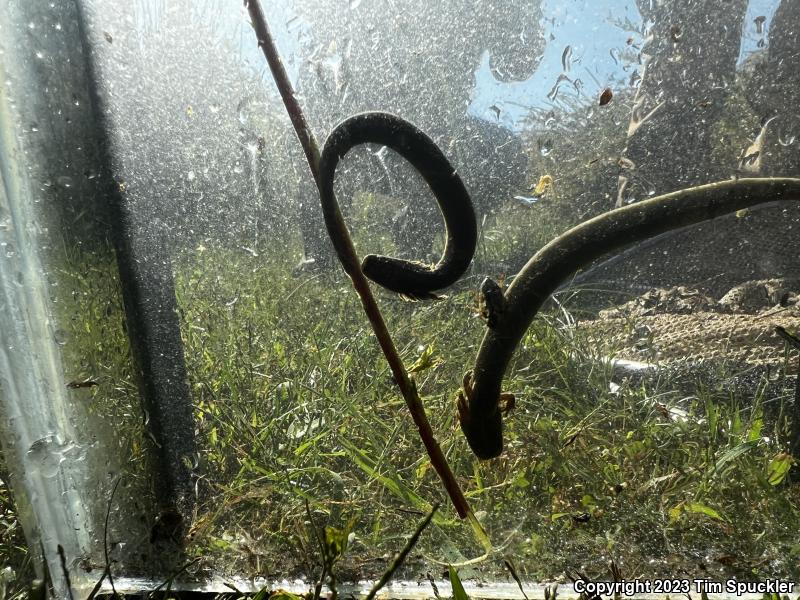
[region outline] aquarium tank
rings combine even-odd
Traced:
[[[800,3],[790,0],[335,0],[5,0],[0,12],[0,600],[153,594],[312,599],[344,597],[541,599],[570,598],[790,598],[800,597],[800,104]]]

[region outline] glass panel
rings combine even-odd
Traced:
[[[0,6],[1,49],[0,76],[0,287],[0,340],[0,400],[3,454],[11,476],[0,485],[13,484],[19,522],[10,518],[8,534],[23,525],[34,558],[44,553],[57,591],[64,593],[58,547],[67,559],[77,587],[85,577],[96,581],[104,564],[103,525],[113,487],[119,483],[115,498],[113,528],[126,534],[109,538],[109,557],[112,561],[137,538],[147,538],[147,516],[154,512],[143,420],[125,328],[118,272],[111,245],[107,180],[102,174],[101,137],[91,105],[78,13],[73,3],[10,3]],[[42,564],[37,564],[38,577],[43,577]]]
[[[181,579],[245,576],[310,581],[320,575],[319,537],[333,528],[349,533],[347,550],[335,566],[340,582],[376,578],[435,501],[443,505],[398,577],[440,576],[445,563],[463,563],[461,577],[508,582],[507,556],[525,581],[546,581],[582,573],[599,580],[622,578],[797,578],[798,494],[793,467],[800,431],[795,393],[798,274],[797,206],[774,201],[624,246],[618,254],[586,259],[578,275],[566,274],[517,347],[502,386],[516,397],[506,416],[503,456],[479,462],[459,429],[454,399],[488,329],[483,316],[507,309],[478,292],[486,276],[507,290],[531,256],[561,233],[598,215],[690,186],[737,178],[798,176],[798,153],[798,5],[788,0],[470,2],[326,2],[307,0],[264,4],[267,18],[313,132],[321,141],[345,118],[363,111],[392,111],[432,136],[473,197],[479,241],[467,273],[441,299],[412,302],[374,286],[394,342],[413,374],[436,437],[495,549],[486,557],[469,523],[458,519],[426,454],[349,280],[338,266],[326,234],[314,182],[244,10],[223,2],[83,0],[80,15],[58,2],[50,8],[9,5],[0,22],[18,41],[4,46],[15,105],[3,125],[12,129],[28,190],[10,218],[17,236],[28,221],[36,224],[24,249],[28,296],[6,300],[0,318],[42,328],[27,344],[48,373],[38,376],[37,411],[66,411],[65,424],[38,423],[38,431],[3,446],[18,488],[33,508],[33,529],[50,507],[64,508],[53,483],[24,477],[39,445],[56,464],[86,515],[58,518],[81,532],[71,546],[59,541],[82,584],[90,587],[104,568],[105,511],[118,480],[107,527],[113,574],[162,579],[190,562]],[[358,251],[435,263],[444,245],[443,224],[424,181],[409,163],[384,146],[366,145],[349,152],[337,169],[335,190]],[[32,404],[13,396],[24,368],[3,363],[3,416]],[[4,287],[14,290],[15,262],[1,271]],[[52,542],[44,547],[52,572],[59,564]]]

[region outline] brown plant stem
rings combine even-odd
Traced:
[[[362,270],[348,230],[338,206],[334,215],[336,234],[343,242],[347,264],[343,264],[361,301],[362,305],[413,419],[433,466],[440,478],[460,518],[466,518],[472,512],[434,435],[415,385],[409,376],[392,340],[385,322]],[[259,0],[244,0],[257,36],[259,46],[263,51],[296,133],[302,146],[317,187],[321,187],[319,171],[320,154],[319,145],[304,116],[266,22]]]

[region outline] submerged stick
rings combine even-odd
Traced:
[[[408,554],[412,551],[419,539],[422,533],[429,524],[440,505],[436,503],[429,512],[420,522],[412,535],[401,550],[395,557],[387,569],[378,581],[373,585],[365,599],[366,600],[373,600],[378,592],[387,584],[394,574],[402,565]]]
[[[545,246],[530,259],[504,294],[498,298],[495,292],[498,285],[487,278],[482,287],[482,292],[492,294],[490,325],[480,345],[471,379],[466,379],[463,401],[459,402],[459,418],[463,432],[476,456],[483,459],[499,456],[503,451],[502,420],[500,402],[502,382],[512,356],[543,303],[562,283],[577,271],[610,252],[670,230],[701,222],[756,205],[775,201],[800,200],[800,178],[762,178],[725,181],[684,189],[602,214],[571,229]]]
[[[415,385],[409,376],[392,340],[387,327],[361,267],[352,240],[338,206],[335,202],[326,215],[326,224],[337,249],[337,253],[361,300],[363,307],[409,410],[434,468],[439,476],[460,518],[466,518],[472,514],[466,499],[434,435]],[[269,30],[259,0],[245,0],[259,44],[265,55],[297,135],[302,145],[312,174],[321,193],[324,187],[320,175],[320,154],[318,144],[304,117]],[[479,535],[485,532],[475,530]]]

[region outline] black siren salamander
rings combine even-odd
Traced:
[[[492,279],[485,279],[481,288],[487,310],[487,329],[479,349],[473,370],[464,377],[457,399],[459,422],[470,446],[478,458],[487,459],[499,456],[503,450],[502,419],[503,409],[513,403],[513,395],[502,391],[502,382],[512,356],[537,313],[548,297],[576,272],[603,255],[668,231],[704,221],[760,204],[800,199],[800,178],[748,178],[713,183],[676,191],[604,213],[571,229],[546,245],[529,260],[504,293]],[[334,174],[340,160],[352,147],[367,143],[381,144],[395,150],[419,172],[431,189],[443,216],[446,232],[446,244],[441,260],[432,268],[421,263],[374,255],[365,256],[361,268],[365,276],[385,288],[412,298],[435,298],[434,292],[455,283],[470,265],[477,242],[477,226],[471,199],[456,171],[432,139],[409,122],[389,113],[369,112],[352,116],[336,126],[326,141],[320,159],[320,189],[324,216],[335,249],[347,271],[345,243],[334,234],[339,208],[334,195]]]

